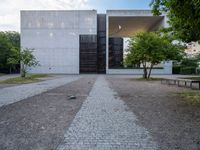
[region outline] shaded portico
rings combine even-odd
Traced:
[[[108,10],[107,13],[107,38],[106,55],[107,53],[106,62],[106,70],[107,74],[142,74],[142,69],[118,69],[110,68],[109,62],[110,63],[109,43],[109,39],[112,38],[128,38],[132,37],[139,32],[146,32],[155,31],[159,29],[161,27],[167,27],[167,19],[165,14],[164,14],[160,16],[153,16],[153,15],[150,10]],[[172,63],[170,62],[166,62],[162,64],[161,64],[159,69],[154,69],[152,73],[155,74],[171,74],[172,70],[171,67]]]

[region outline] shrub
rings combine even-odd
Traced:
[[[180,74],[188,75],[192,74],[196,74],[196,67],[181,67],[180,72]]]
[[[180,74],[181,66],[173,66],[172,71],[173,74]]]

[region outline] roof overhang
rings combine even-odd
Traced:
[[[153,31],[157,30],[160,26],[164,26],[164,21],[165,15],[159,16],[153,16],[151,12],[151,10],[108,10],[107,13],[108,20],[109,34],[110,37],[131,37],[135,35],[136,33],[144,31],[145,32]]]

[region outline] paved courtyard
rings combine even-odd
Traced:
[[[80,77],[76,76],[68,76],[66,77],[59,78],[57,79],[49,80],[37,83],[21,85],[20,86],[16,86],[4,88],[0,90],[0,106],[7,105],[21,100],[27,98],[41,93],[49,90],[63,85],[71,82],[78,79]]]
[[[173,86],[162,85],[157,81],[146,82],[133,80],[131,76],[117,76],[95,75],[82,75],[78,76],[64,76],[36,83],[7,87],[0,89],[0,149],[5,150],[65,150],[158,150],[172,149],[185,150],[200,150],[200,110],[196,107],[186,105],[183,100],[176,95],[177,92],[188,91],[188,89],[180,88]],[[75,96],[75,98],[70,99],[70,96]]]
[[[135,115],[131,112],[127,111],[127,106],[123,102],[123,101],[114,96],[117,94],[111,90],[103,76],[97,78],[97,80],[90,94],[86,100],[83,104],[81,109],[76,116],[70,127],[66,132],[64,136],[65,137],[64,141],[58,148],[58,150],[67,150],[71,149],[76,150],[89,150],[87,149],[95,150],[114,149],[141,150],[148,149],[152,150],[156,149],[156,144],[157,143],[153,142],[146,129],[137,125],[137,119]]]

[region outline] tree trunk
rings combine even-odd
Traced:
[[[25,68],[23,64],[21,64],[21,76],[23,79],[26,75],[26,73]]]
[[[143,78],[147,79],[147,73],[146,62],[143,62],[143,72],[144,70]]]
[[[12,72],[12,67],[10,65],[9,70],[10,75]]]
[[[154,65],[152,64],[151,64],[148,76],[148,80],[150,78],[152,69]]]
[[[146,80],[147,76],[147,68],[145,66],[143,70],[144,70],[143,78],[145,78]]]

